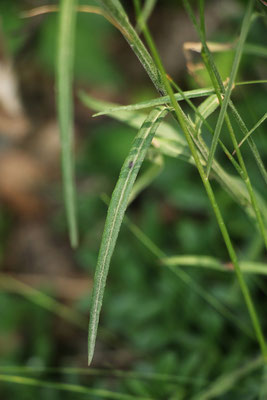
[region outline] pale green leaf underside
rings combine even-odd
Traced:
[[[100,314],[104,293],[107,276],[111,259],[123,219],[129,200],[134,183],[141,166],[154,135],[161,121],[167,113],[167,108],[155,108],[148,116],[141,127],[126,158],[121,170],[120,175],[115,188],[113,192],[108,211],[103,234],[95,273],[90,314],[88,345],[88,363],[90,364],[93,356]]]

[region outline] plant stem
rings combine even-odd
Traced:
[[[169,82],[163,65],[152,38],[144,21],[143,26],[143,32],[149,48],[156,64],[161,74],[163,84],[167,93],[170,97],[171,103],[174,109],[175,114],[185,135],[188,144],[201,178],[214,212],[226,246],[231,260],[234,266],[241,290],[245,300],[255,333],[265,360],[267,363],[267,349],[264,337],[254,305],[239,265],[236,253],[232,244],[227,228],[225,224],[218,205],[216,201],[215,196],[207,176],[202,165],[189,130],[187,121],[181,108],[175,98],[174,93]]]

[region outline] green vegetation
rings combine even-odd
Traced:
[[[72,248],[70,254],[73,275],[94,278],[87,291],[82,293],[80,282],[75,300],[65,302],[51,284],[36,288],[11,275],[7,267],[0,274],[0,307],[1,311],[0,344],[12,335],[15,344],[3,354],[0,365],[1,398],[15,398],[72,399],[76,398],[201,400],[208,399],[265,399],[267,387],[267,325],[265,316],[267,262],[266,147],[266,42],[266,6],[261,2],[231,0],[236,10],[227,22],[217,12],[215,28],[209,33],[210,15],[214,14],[214,3],[205,0],[161,3],[154,0],[125,2],[117,0],[76,1],[62,0],[58,5],[45,9],[34,49],[36,60],[43,65],[48,75],[56,71],[56,105],[60,131],[63,191],[66,213],[65,219],[58,183],[51,189],[51,195],[59,207],[46,218],[55,238],[66,246],[68,231]],[[199,42],[187,45],[194,57],[187,62],[188,71],[170,76],[152,21],[154,17],[163,18],[165,12],[175,16],[195,30]],[[126,65],[134,62],[132,50],[143,69],[134,85],[130,74],[112,54],[122,35],[129,45]],[[1,255],[4,267],[7,248],[6,239],[16,224],[10,211],[4,207],[0,214]],[[10,6],[9,18],[15,22],[3,26],[4,34],[9,38],[11,26],[20,28],[14,8]],[[10,53],[23,54],[23,39],[7,45]],[[88,347],[87,336],[88,296],[90,300]],[[74,147],[74,126],[81,132]],[[67,290],[65,281],[63,291],[74,292],[74,279]],[[15,339],[19,332],[29,339]],[[56,35],[58,44],[48,42]],[[52,333],[58,323],[60,332]],[[56,282],[62,272],[53,275]],[[147,74],[153,85],[144,80]],[[190,42],[185,35],[182,42]]]

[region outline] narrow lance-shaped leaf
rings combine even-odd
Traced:
[[[109,207],[104,230],[98,258],[94,280],[89,326],[88,349],[88,363],[90,364],[93,356],[100,314],[104,293],[105,286],[111,258],[113,253],[119,232],[127,206],[131,193],[136,178],[151,142],[158,126],[167,113],[166,108],[155,108],[148,116],[141,127],[135,139],[122,167],[118,181],[112,195],[111,201]]]
[[[137,129],[142,125],[148,114],[144,113],[131,111],[120,111],[115,113],[113,113],[109,116],[119,121],[126,123],[127,125]],[[183,147],[186,146],[186,142],[182,135],[179,132],[179,131],[166,122],[162,122],[160,126],[157,130],[156,135],[163,137],[167,139],[179,142]],[[84,92],[80,92],[80,98],[84,105],[95,111],[100,111],[112,107],[117,107],[117,104],[112,103],[108,103],[104,101],[95,99],[90,96]]]
[[[168,104],[172,103],[169,96],[163,96],[157,98],[131,105],[122,106],[114,107],[109,108],[97,113],[94,116],[109,114],[119,111],[131,111],[143,109],[160,105]],[[215,92],[213,88],[203,88],[199,89],[185,91],[182,96],[180,93],[175,93],[175,97],[177,101],[181,101],[187,98],[189,99],[209,96]]]
[[[62,169],[65,205],[66,209],[71,246],[76,247],[78,240],[78,234],[76,217],[75,194],[73,153],[73,116],[72,93],[73,63],[74,38],[75,32],[76,10],[77,0],[61,0],[59,10],[59,22],[58,45],[57,57],[56,76],[57,100],[58,120],[59,120],[62,157]]]

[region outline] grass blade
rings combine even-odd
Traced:
[[[97,0],[104,10],[116,23],[124,37],[136,55],[152,81],[154,85],[161,95],[165,95],[166,94],[164,86],[162,82],[161,76],[152,58],[141,40],[133,27],[130,23],[128,17],[123,8],[119,0]]]
[[[215,129],[214,135],[211,146],[209,156],[207,163],[207,168],[206,173],[208,177],[211,167],[213,161],[221,130],[226,113],[229,102],[232,89],[237,73],[241,58],[245,41],[247,37],[250,26],[251,19],[253,8],[253,0],[249,0],[245,16],[242,23],[241,32],[238,44],[236,50],[232,68],[227,88],[224,97]]]
[[[187,272],[168,263],[164,264],[171,272],[194,292],[200,296],[209,306],[219,314],[228,320],[235,326],[248,336],[253,338],[253,333],[234,313],[212,294],[207,291],[200,285],[196,282],[193,279]],[[125,224],[135,237],[159,260],[163,260],[168,258],[166,254],[134,223],[125,215],[124,222]],[[109,205],[109,198],[105,195],[101,196],[105,204]]]
[[[266,185],[267,185],[267,172],[256,145],[253,139],[249,136],[248,135],[247,141],[255,160],[258,166],[260,172],[264,180]],[[249,132],[249,131],[240,115],[232,103],[231,101],[230,104],[230,108],[233,115],[241,130],[245,137]]]
[[[59,125],[60,129],[61,147],[62,169],[65,205],[66,209],[70,240],[72,247],[77,247],[78,241],[78,234],[76,214],[75,195],[74,170],[73,149],[73,115],[72,92],[73,64],[73,56],[76,14],[76,0],[61,0],[59,11],[59,22],[58,45],[57,56],[56,77],[57,99],[57,105]]]
[[[120,176],[113,192],[107,216],[96,268],[93,289],[89,328],[88,347],[88,364],[90,365],[93,356],[99,319],[107,276],[111,259],[115,246],[121,225],[128,203],[132,188],[145,156],[158,126],[167,113],[166,108],[155,108],[149,115],[141,127],[126,158],[121,170]]]
[[[74,309],[61,303],[52,297],[16,279],[9,275],[0,272],[0,288],[5,291],[18,294],[22,296],[31,302],[51,312],[61,318],[79,327],[84,330],[86,327],[86,319],[84,316]]]
[[[157,131],[156,136],[153,141],[158,151],[164,155],[171,157],[177,158],[195,165],[194,159],[190,153],[188,146],[184,137],[178,126],[176,129],[166,122],[162,122]],[[239,178],[228,173],[215,161],[213,163],[213,169],[214,177],[228,194],[241,206],[250,218],[254,218],[254,215],[250,199],[243,181]],[[147,115],[139,112],[129,111],[121,111],[119,112],[115,112],[110,116],[115,119],[125,123],[132,127],[139,128]],[[96,111],[100,111],[109,108],[114,107],[114,105],[106,102],[94,99],[83,92],[80,94],[80,98],[85,105]],[[257,199],[266,224],[267,224],[267,209],[265,203],[257,192],[256,194]],[[206,162],[202,160],[203,166]],[[231,153],[229,153],[229,157],[231,157]]]
[[[139,110],[160,105],[170,104],[170,96],[163,96],[158,98],[142,102],[132,105],[121,106],[113,107],[106,109],[94,115],[94,116],[98,116],[108,114],[112,114],[113,112],[124,111],[130,111]],[[181,101],[187,98],[189,99],[209,96],[214,93],[215,93],[213,88],[203,88],[199,89],[185,91],[182,96],[181,94],[176,92],[175,97],[177,101]]]
[[[147,21],[152,13],[157,1],[158,0],[146,0],[142,10],[142,14],[141,18],[138,18],[136,28],[137,33],[141,33],[143,28],[142,25],[142,20]]]
[[[189,376],[154,372],[150,371],[145,372],[116,369],[111,369],[105,368],[101,369],[91,368],[69,367],[57,367],[33,366],[35,367],[27,366],[16,366],[0,366],[0,372],[6,374],[38,374],[42,373],[49,374],[75,375],[90,376],[98,376],[116,379],[147,381],[155,382],[160,381],[164,383],[170,382],[173,383],[180,383],[194,385],[202,383],[209,383],[208,379],[194,378]]]
[[[190,267],[204,268],[211,269],[223,272],[229,272],[233,271],[233,267],[231,263],[224,263],[217,259],[209,256],[191,255],[181,255],[179,256],[174,256],[161,259],[161,262],[165,265],[181,267],[183,266]],[[240,261],[240,267],[243,273],[267,275],[267,264],[250,261]]]
[[[223,375],[213,382],[207,389],[193,398],[193,400],[204,400],[217,399],[222,396],[229,392],[234,386],[237,386],[237,382],[244,377],[248,375],[254,371],[260,368],[264,365],[263,357],[261,357],[244,364],[245,365],[238,369],[229,373]]]
[[[236,151],[242,174],[241,175],[250,197],[250,201],[255,213],[259,229],[264,240],[267,249],[267,235],[258,200],[250,181],[250,179],[242,156],[228,115],[225,110],[224,116],[232,142]],[[222,80],[206,43],[205,36],[202,29],[198,25],[191,7],[188,0],[184,0],[184,3],[190,17],[201,39],[203,49],[202,54],[203,59],[212,81],[221,106],[223,108],[223,100],[222,102],[220,91],[224,94],[226,100],[226,94]],[[250,1],[246,12],[241,31],[240,42],[237,47],[237,53],[241,43],[245,41],[244,37],[247,35],[250,23],[253,7],[252,1]],[[259,154],[256,148],[255,144],[251,145],[252,138],[248,138],[248,142],[253,152],[253,154],[262,173],[265,179],[266,172]],[[228,101],[243,133],[247,131],[244,123],[233,105],[229,95]],[[204,19],[204,13],[201,18]],[[235,64],[236,57],[235,56],[234,63]],[[227,91],[230,87],[229,83]],[[233,73],[234,68],[232,68]],[[216,126],[217,129],[218,122]],[[210,158],[210,153],[208,158]]]
[[[110,114],[109,116],[117,120],[125,123],[129,126],[139,129],[142,124],[146,118],[148,114],[138,112],[130,111],[122,111]],[[181,144],[182,146],[186,146],[186,142],[182,135],[168,123],[162,122],[157,130],[156,135],[166,139],[174,141]],[[99,111],[111,106],[113,107],[118,105],[111,104],[104,101],[94,99],[94,98],[83,92],[80,93],[80,98],[84,105],[96,111]]]
[[[267,113],[264,114],[264,115],[255,125],[246,135],[241,141],[238,145],[239,149],[242,145],[256,129],[265,121],[267,117]],[[236,151],[235,149],[234,152],[232,154],[233,156],[236,152]]]
[[[124,111],[133,111],[171,103],[170,96],[163,96],[157,98],[130,105],[115,105],[108,107],[108,103],[106,103],[106,108],[93,115],[94,117],[102,115],[112,114],[113,112]],[[215,93],[215,90],[212,88],[202,88],[198,89],[184,91],[183,94],[179,93],[175,93],[175,97],[177,101],[182,101],[186,99],[190,99],[204,97],[209,96]],[[267,80],[257,80],[255,81],[249,81],[239,82],[234,85],[239,86],[255,84],[267,83]],[[80,91],[80,97],[83,97],[84,93]]]
[[[164,67],[153,40],[145,23],[144,24],[144,35],[155,62],[161,74],[165,89],[171,100],[171,103],[174,109],[175,115],[185,135],[189,147],[193,157],[210,202],[227,249],[235,270],[237,277],[251,320],[258,342],[265,360],[267,363],[267,347],[263,333],[253,301],[239,265],[237,255],[232,243],[228,230],[226,226],[212,188],[203,167],[193,140],[191,133],[191,127],[180,106],[175,100],[174,93],[168,80],[166,74]],[[248,10],[252,9],[252,1],[250,0],[249,5],[251,5]]]
[[[102,399],[127,400],[152,400],[151,398],[139,397],[121,393],[114,392],[104,389],[96,389],[74,384],[55,382],[45,381],[38,379],[26,377],[10,375],[0,374],[0,381],[12,384],[18,384],[36,387],[49,388],[63,391],[68,392],[83,394],[99,397]]]

